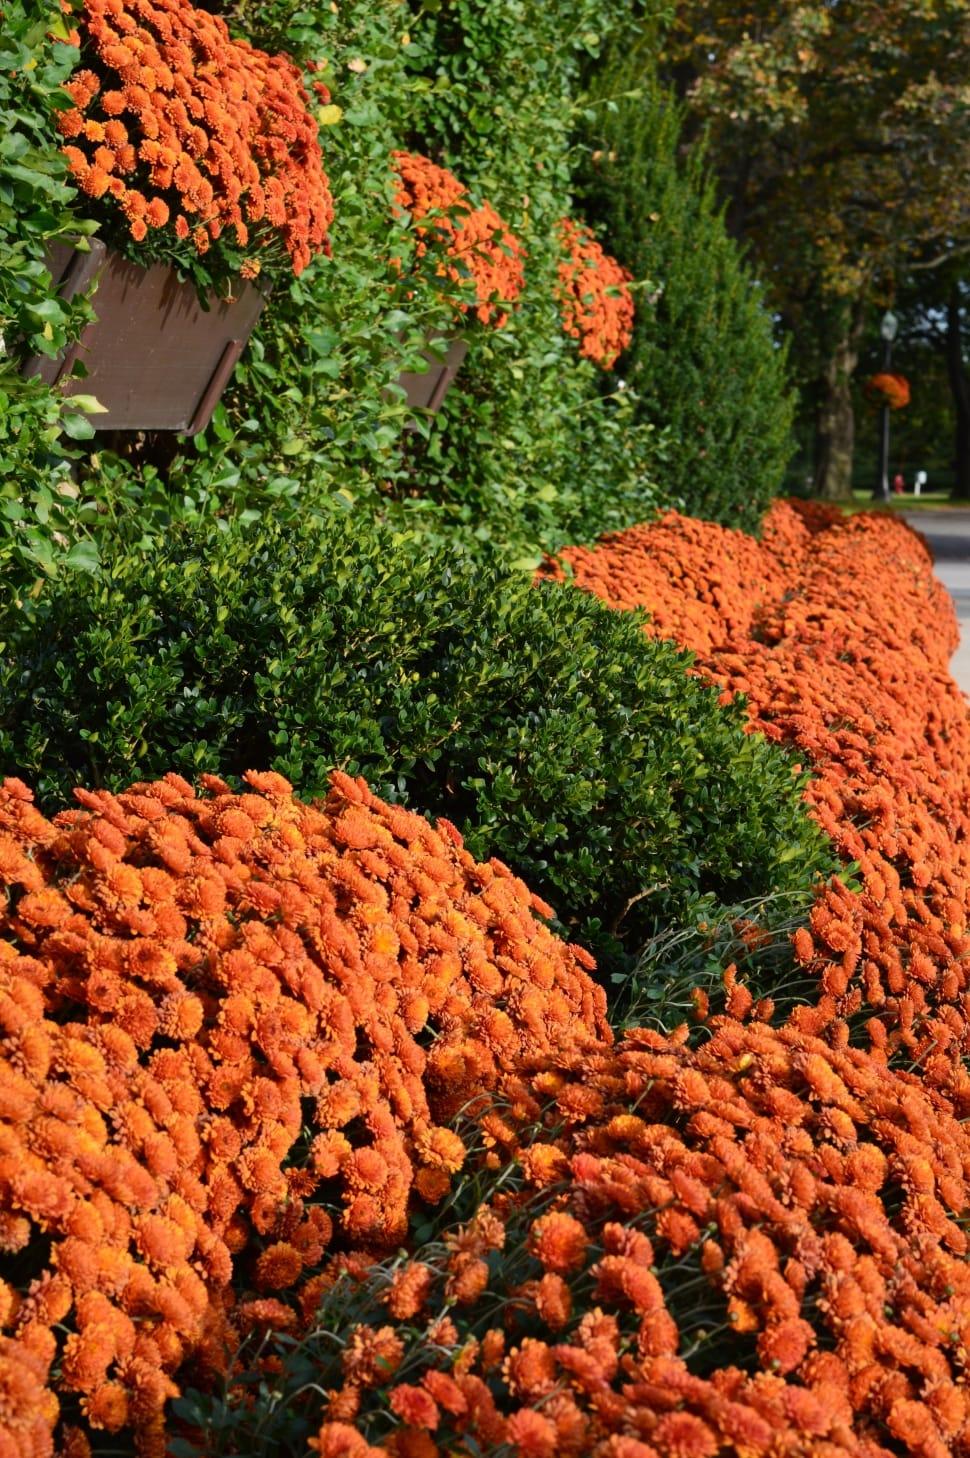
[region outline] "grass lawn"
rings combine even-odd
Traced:
[[[892,496],[889,502],[874,502],[870,490],[854,489],[852,501],[836,502],[846,514],[875,509],[888,510],[894,513],[907,512],[930,512],[942,510],[970,510],[970,502],[957,502],[952,500],[946,491],[936,491],[924,492],[918,497],[909,492]]]

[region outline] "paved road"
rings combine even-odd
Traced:
[[[945,510],[906,514],[906,520],[926,537],[934,553],[937,575],[950,592],[954,600],[961,629],[961,642],[951,662],[951,672],[965,694],[970,695],[970,510]]]

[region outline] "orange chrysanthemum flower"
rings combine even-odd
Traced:
[[[432,1432],[438,1427],[441,1415],[437,1404],[429,1392],[421,1387],[405,1384],[399,1384],[391,1389],[389,1399],[391,1410],[406,1424]]]
[[[589,1241],[585,1227],[573,1216],[564,1212],[555,1211],[539,1218],[532,1226],[529,1237],[529,1245],[532,1252],[547,1270],[563,1275],[578,1270],[584,1265]]]
[[[630,345],[633,333],[634,311],[633,297],[629,286],[633,276],[604,251],[589,228],[572,220],[561,221],[558,232],[563,254],[559,267],[559,300],[565,332],[580,343],[580,354],[604,369],[611,369],[618,358]]]
[[[438,271],[456,286],[469,277],[477,303],[475,313],[480,322],[502,328],[509,316],[505,306],[514,303],[524,288],[524,248],[488,202],[473,208],[466,189],[452,173],[419,155],[400,151],[391,154],[397,176],[396,206],[413,218],[419,239],[418,254],[443,255]],[[458,306],[463,313],[471,306],[463,302]]]
[[[79,25],[83,65],[67,85],[75,106],[62,114],[60,130],[79,144],[64,150],[77,185],[93,199],[109,193],[103,142],[115,149],[113,166],[132,182],[112,189],[136,242],[145,237],[145,227],[164,228],[176,214],[176,237],[186,237],[185,213],[195,216],[194,244],[201,255],[230,224],[245,231],[240,209],[269,222],[252,237],[256,247],[280,246],[296,275],[325,247],[334,212],[309,99],[297,66],[285,56],[271,56],[242,41],[232,41],[223,19],[182,0],[120,0],[112,6],[84,0]],[[148,210],[134,216],[126,205],[130,190],[148,195]],[[250,277],[257,261],[249,261]]]

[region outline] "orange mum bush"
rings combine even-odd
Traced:
[[[502,328],[510,316],[502,306],[516,301],[524,286],[525,249],[488,202],[473,208],[467,189],[452,173],[417,154],[399,151],[392,153],[397,179],[396,206],[413,217],[419,239],[418,256],[443,254],[436,266],[437,275],[460,287],[469,277],[477,303],[475,313],[480,322]],[[458,307],[465,313],[471,305],[462,301]]]
[[[182,0],[85,0],[77,18],[83,63],[66,87],[75,103],[58,118],[70,170],[79,188],[93,199],[112,199],[112,220],[121,221],[136,244],[154,230],[166,229],[178,240],[189,240],[199,255],[223,236],[245,254],[241,268],[246,277],[259,272],[261,252],[279,250],[297,275],[325,245],[334,212],[314,121],[298,67],[284,55],[271,56],[231,37],[223,20]]]
[[[895,372],[884,371],[874,375],[866,382],[865,391],[869,398],[877,403],[886,405],[893,410],[904,408],[910,403],[911,393],[909,381],[905,376]]]
[[[580,342],[580,354],[603,369],[610,369],[629,346],[633,337],[634,305],[630,285],[633,275],[604,251],[589,228],[570,219],[563,219],[559,226],[559,238],[563,253],[559,268],[559,300],[565,333]]]
[[[557,940],[539,919],[549,913],[501,863],[476,864],[454,829],[377,801],[360,782],[335,774],[328,801],[314,809],[298,802],[280,775],[250,773],[242,795],[209,776],[202,796],[175,775],[119,794],[77,791],[81,807],[45,820],[22,784],[8,779],[0,790],[0,1243],[9,1280],[0,1284],[0,1416],[16,1434],[24,1458],[48,1452],[57,1413],[93,1430],[133,1427],[143,1453],[163,1451],[162,1410],[186,1356],[204,1348],[217,1366],[225,1333],[225,1295],[232,1277],[258,1292],[249,1319],[263,1318],[333,1248],[381,1249],[402,1240],[411,1203],[441,1200],[467,1154],[461,1138],[441,1122],[483,1090],[516,1105],[524,1069],[556,1048],[584,1050],[608,1040],[602,991],[587,976],[591,958]]]
[[[648,632],[673,637],[697,654],[697,667],[730,694],[746,694],[753,728],[798,750],[815,772],[806,794],[813,812],[846,861],[860,864],[863,885],[857,893],[830,886],[795,941],[796,954],[820,979],[819,1021],[866,1014],[870,1039],[919,1061],[925,1079],[948,1088],[962,1113],[970,1110],[960,1056],[970,1044],[966,1011],[970,913],[970,732],[965,703],[945,668],[957,638],[952,603],[933,577],[930,556],[916,532],[884,515],[843,518],[838,513],[778,504],[769,515],[762,541],[676,516],[565,553],[579,584],[618,606],[645,606],[653,615]]]
[[[504,1442],[522,1458],[563,1453],[604,1458],[664,1458],[775,1455],[944,1458],[970,1443],[970,1402],[965,1383],[966,1342],[970,1332],[970,1278],[963,1215],[970,1193],[970,1137],[914,1075],[895,1072],[879,1052],[846,1047],[847,1027],[826,1041],[792,1023],[780,1029],[726,1015],[710,1022],[707,1042],[691,1049],[685,1029],[669,1037],[641,1029],[616,1048],[560,1060],[531,1079],[532,1093],[546,1103],[545,1132],[515,1152],[520,1184],[402,1266],[347,1274],[364,1294],[349,1302],[328,1277],[325,1299],[289,1384],[284,1380],[280,1410],[290,1424],[307,1411],[306,1358],[312,1352],[325,1396],[315,1447],[330,1458],[489,1452]],[[332,1332],[343,1318],[343,1350],[333,1351]]]

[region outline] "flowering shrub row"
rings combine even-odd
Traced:
[[[697,647],[699,670],[748,698],[752,727],[796,745],[816,767],[807,797],[845,857],[860,864],[861,891],[832,882],[795,938],[795,954],[817,977],[818,997],[775,1026],[770,996],[759,1000],[726,969],[726,1012],[712,1019],[702,997],[696,1011],[706,1036],[633,1030],[617,1048],[553,1061],[530,1085],[553,1104],[537,1142],[507,1141],[524,1183],[521,1203],[501,1198],[463,1230],[453,1231],[427,1270],[395,1275],[379,1309],[347,1336],[338,1360],[320,1356],[328,1397],[315,1445],[324,1458],[476,1451],[505,1442],[523,1458],[552,1458],[558,1451],[607,1458],[706,1458],[775,1453],[946,1458],[970,1443],[970,1406],[963,1378],[970,1312],[965,1213],[970,1195],[965,1003],[966,811],[970,748],[966,709],[945,670],[954,618],[918,537],[891,520],[777,506],[761,542],[678,516],[565,554],[579,583],[618,605],[644,604],[657,614],[648,629]],[[387,1364],[361,1363],[378,1346]],[[365,1282],[380,1297],[382,1271]]]
[[[279,243],[297,275],[324,246],[334,213],[314,120],[299,68],[285,56],[271,56],[231,37],[223,20],[182,0],[85,0],[77,18],[82,65],[66,86],[75,104],[58,116],[69,166],[80,190],[93,199],[111,198],[114,216],[137,244],[152,230],[168,229],[177,241],[189,240],[199,255],[225,235],[242,255],[242,275],[254,276],[260,271],[260,251]]]
[[[970,1144],[962,1124],[908,1078],[861,1049],[838,1049],[809,1033],[726,1017],[711,1022],[708,1042],[692,1052],[685,1037],[633,1032],[620,1047],[534,1080],[556,1103],[550,1119],[569,1134],[542,1138],[517,1154],[523,1188],[515,1200],[503,1198],[403,1269],[368,1273],[365,1285],[377,1299],[367,1321],[344,1330],[341,1351],[314,1346],[328,1400],[315,1447],[326,1458],[492,1451],[504,1442],[522,1458],[552,1458],[559,1452],[603,1458],[709,1458],[792,1454],[886,1458],[890,1452],[945,1458],[970,1434],[970,1407],[963,1381],[963,1342],[970,1313],[970,1277],[960,1216],[968,1195]],[[330,1306],[325,1301],[318,1330],[331,1328]]]
[[[60,1403],[62,1451],[81,1458],[89,1431],[134,1426],[143,1454],[165,1450],[161,1410],[189,1357],[200,1387],[222,1375],[237,1452],[291,1451],[301,1433],[323,1458],[427,1458],[507,1447],[521,1458],[767,1458],[771,1455],[946,1458],[970,1444],[970,1403],[963,1378],[970,1317],[965,1211],[970,1202],[963,1002],[967,716],[944,667],[953,619],[918,538],[893,521],[779,506],[761,542],[675,516],[568,555],[578,581],[616,603],[638,600],[657,610],[649,630],[697,643],[698,670],[747,695],[752,722],[813,760],[812,809],[863,875],[861,891],[830,883],[794,943],[819,995],[778,1024],[768,989],[748,989],[728,967],[723,1014],[696,1000],[699,1034],[637,1029],[613,1048],[585,955],[556,941],[534,916],[548,911],[498,865],[475,865],[446,821],[436,830],[339,775],[323,808],[301,807],[277,775],[250,775],[242,796],[210,778],[200,799],[176,776],[120,795],[80,793],[82,809],[45,821],[16,781],[0,801],[4,1056],[0,1201],[5,1247],[26,1262],[3,1291],[3,1369],[18,1458],[47,1453]],[[409,1212],[440,1202],[463,1168],[499,1171],[491,1200],[405,1261],[386,1262]],[[196,1398],[173,1419],[189,1442],[208,1419]],[[484,1160],[451,1129],[463,1109],[478,1128]],[[279,1406],[252,1402],[252,1376],[281,1390]],[[288,1425],[281,1449],[263,1447],[276,1415]],[[227,1353],[252,1336],[258,1350],[227,1366]]]
[[[589,955],[560,943],[536,917],[549,912],[499,863],[476,864],[453,829],[379,802],[359,782],[337,774],[325,806],[300,805],[280,775],[250,773],[242,795],[208,776],[201,797],[176,776],[120,794],[78,791],[81,807],[46,821],[18,780],[0,789],[0,1243],[9,1280],[0,1283],[0,1419],[19,1458],[49,1453],[60,1402],[73,1425],[113,1432],[130,1425],[143,1453],[163,1453],[162,1404],[177,1391],[171,1376],[193,1351],[208,1350],[216,1368],[225,1356],[218,1298],[235,1272],[267,1301],[299,1283],[333,1245],[379,1249],[403,1239],[410,1200],[430,1207],[443,1198],[467,1151],[449,1124],[470,1098],[489,1092],[514,1103],[524,1070],[556,1049],[603,1046],[605,996],[588,976]],[[84,1453],[80,1427],[65,1451]]]

